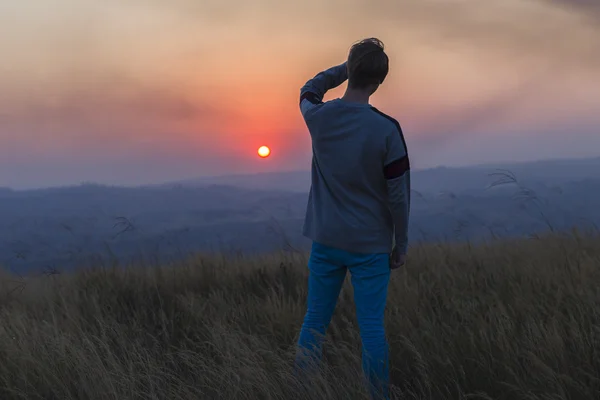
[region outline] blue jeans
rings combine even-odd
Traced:
[[[348,269],[351,274],[351,280],[354,290],[354,298],[362,345],[362,367],[373,397],[385,399],[389,399],[389,350],[384,328],[384,317],[390,273],[389,255],[385,253],[375,254],[361,254],[344,251],[313,242],[309,263],[308,298],[307,310],[299,338],[296,364],[297,370],[304,371],[310,365],[318,364],[321,360],[323,339],[332,316]]]

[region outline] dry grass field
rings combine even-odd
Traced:
[[[291,372],[294,346],[305,308],[307,254],[280,254],[253,259],[199,256],[169,266],[137,265],[108,268],[84,268],[74,273],[22,278],[5,273],[0,279],[0,399],[95,399],[367,399],[360,380],[359,339],[349,282],[344,288],[329,332],[324,372],[310,382],[297,382]],[[386,322],[390,342],[394,399],[600,399],[600,237],[573,233],[471,246],[467,244],[430,244],[411,247],[407,268],[392,273]]]

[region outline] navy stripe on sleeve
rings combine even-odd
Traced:
[[[374,107],[371,107],[371,109],[380,115],[394,123],[398,131],[402,141],[406,153],[408,154],[408,151],[405,139],[403,133],[402,129],[398,121],[392,117],[382,112]]]
[[[300,97],[300,105],[305,98],[307,100],[313,104],[321,104],[322,102],[320,98],[314,93],[310,92],[304,92]]]
[[[384,175],[387,180],[396,178],[400,177],[410,170],[410,164],[408,156],[401,157],[402,158],[392,162],[384,167]]]

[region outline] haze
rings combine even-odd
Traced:
[[[0,186],[23,188],[71,184],[83,181],[131,185],[221,174],[309,169],[311,142],[298,110],[299,87],[317,72],[344,60],[351,43],[363,37],[377,36],[385,42],[393,65],[387,82],[373,99],[373,104],[402,122],[416,169],[434,166],[598,156],[600,147],[600,2],[579,0],[447,0],[431,1],[363,0],[246,1],[238,0],[102,0],[31,0],[23,2],[0,0]],[[256,149],[266,143],[274,151],[268,159],[257,158]],[[328,99],[342,95],[345,85],[330,93]]]

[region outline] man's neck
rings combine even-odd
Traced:
[[[348,88],[342,98],[342,100],[353,103],[368,104],[369,104],[370,95],[363,91],[354,89]]]

